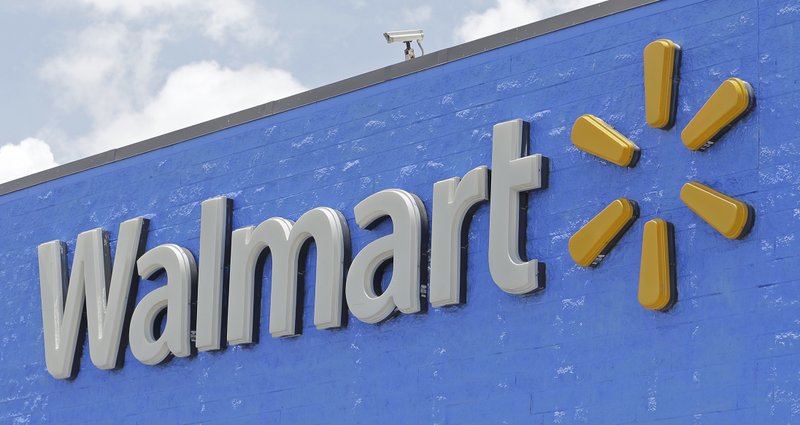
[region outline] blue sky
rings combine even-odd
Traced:
[[[382,35],[383,31],[420,28],[425,30],[423,45],[427,53],[598,2],[594,0],[516,0],[406,1],[398,2],[355,0],[323,1],[300,0],[277,2],[247,0],[42,0],[0,3],[0,44],[5,60],[0,93],[0,183],[58,165],[339,80],[403,60],[402,45],[387,45]]]

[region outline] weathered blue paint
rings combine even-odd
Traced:
[[[242,423],[295,424],[328,423],[652,423],[667,424],[794,423],[800,420],[800,152],[800,5],[796,1],[714,0],[669,0],[581,25],[0,197],[0,327],[0,423]],[[476,212],[469,231],[468,304],[366,325],[352,318],[342,331],[318,331],[312,326],[312,284],[306,286],[303,336],[276,340],[267,335],[269,279],[264,279],[261,343],[174,360],[156,367],[140,365],[127,350],[124,368],[111,372],[94,369],[84,349],[79,376],[73,381],[56,381],[45,371],[35,246],[53,239],[67,240],[71,250],[80,231],[103,226],[115,236],[119,222],[142,214],[152,219],[147,247],[169,242],[185,245],[197,255],[201,201],[220,194],[234,198],[234,229],[278,215],[293,219],[314,206],[342,209],[353,231],[354,252],[390,229],[386,222],[375,231],[360,231],[353,221],[352,206],[377,190],[399,187],[419,194],[430,212],[432,183],[490,163],[491,125],[518,117],[531,122],[532,151],[550,157],[550,187],[529,196],[527,253],[547,264],[547,289],[526,298],[505,294],[491,282],[487,266],[488,208],[485,204]],[[675,223],[679,301],[667,314],[640,308],[636,298],[642,222],[658,216]],[[682,146],[678,133],[722,80],[733,75],[754,84],[757,107],[708,152],[690,152]],[[684,47],[677,124],[670,132],[648,128],[643,117],[642,50],[647,43],[665,36]],[[567,238],[604,205],[621,195],[639,201],[642,216],[599,267],[593,270],[576,267],[567,254]],[[757,217],[753,232],[743,241],[728,241],[690,212],[679,200],[679,189],[686,180],[699,180],[755,206]],[[643,148],[641,162],[631,170],[606,164],[573,148],[568,135],[574,119],[587,112],[601,117]],[[138,299],[157,285],[141,282]]]

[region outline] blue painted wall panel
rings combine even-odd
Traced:
[[[669,0],[587,23],[0,197],[0,278],[4,284],[0,307],[0,423],[256,423],[279,424],[352,423],[619,423],[708,424],[800,422],[800,232],[799,63],[800,4],[793,1],[715,0]],[[114,246],[119,222],[140,215],[151,219],[147,247],[176,242],[198,254],[200,201],[222,194],[234,199],[233,227],[253,225],[275,215],[294,219],[313,206],[340,208],[350,224],[354,252],[392,229],[388,222],[369,232],[356,228],[352,208],[363,198],[385,188],[402,188],[420,195],[430,215],[433,183],[491,163],[491,125],[517,117],[531,122],[531,151],[550,158],[550,187],[529,194],[527,253],[547,264],[547,289],[533,296],[509,296],[494,286],[487,268],[488,204],[477,209],[469,229],[468,304],[397,317],[376,326],[352,318],[342,330],[318,331],[312,326],[313,284],[306,284],[303,336],[291,339],[271,339],[266,332],[269,309],[269,266],[263,284],[261,339],[257,345],[201,354],[152,367],[139,364],[127,350],[124,368],[111,372],[94,369],[85,348],[76,380],[56,381],[45,371],[36,245],[55,239],[65,240],[72,251],[77,233],[100,226],[110,231]],[[679,302],[667,313],[653,313],[638,306],[637,293],[642,222],[659,216],[675,224]],[[752,83],[758,106],[708,152],[690,152],[681,145],[679,132],[721,82],[734,75]],[[642,48],[662,36],[683,46],[677,124],[669,131],[651,129],[643,119]],[[623,195],[639,202],[642,216],[597,269],[576,267],[567,253],[568,238],[608,202]],[[687,209],[678,198],[681,185],[698,179],[757,208],[754,231],[745,240],[727,241]],[[621,169],[576,150],[569,141],[572,122],[585,112],[598,115],[642,147],[642,160],[634,169]],[[313,282],[316,250],[311,247],[306,282]],[[137,299],[165,281],[140,283]]]

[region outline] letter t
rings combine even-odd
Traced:
[[[520,192],[524,192],[542,187],[542,154],[527,155],[529,132],[529,124],[519,119],[497,124],[493,127],[489,244],[489,265],[492,278],[501,289],[511,294],[525,294],[542,288],[539,278],[537,260],[524,261],[520,256],[520,239],[526,230],[520,227]]]

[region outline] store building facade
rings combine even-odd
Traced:
[[[0,275],[3,279],[0,422],[17,423],[548,423],[795,423],[800,415],[800,245],[799,51],[800,6],[790,1],[624,0],[603,3],[389,67],[0,185]]]

